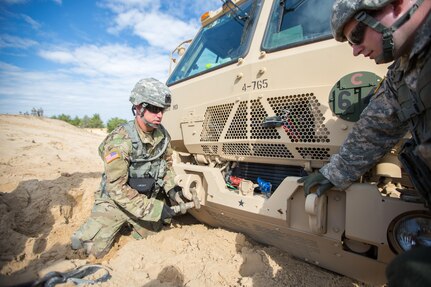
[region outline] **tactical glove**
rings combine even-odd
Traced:
[[[182,190],[181,187],[177,186],[173,187],[175,188],[170,189],[167,193],[168,197],[173,205],[179,205],[182,214],[185,214],[187,210],[186,206],[182,198],[181,199],[182,194]]]
[[[164,204],[163,207],[163,209],[161,215],[161,220],[163,221],[170,218],[174,217],[176,215],[175,211],[171,209],[168,205]]]
[[[303,177],[297,180],[298,183],[303,183],[304,185],[304,192],[305,196],[306,196],[311,193],[311,189],[316,186],[317,186],[317,188],[316,195],[320,197],[322,195],[327,191],[333,187],[334,185],[318,171],[306,176]]]
[[[167,192],[168,198],[175,203],[178,203],[178,200],[181,199],[177,197],[182,195],[181,191],[181,187],[177,186],[175,186]]]

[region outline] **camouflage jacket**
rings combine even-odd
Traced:
[[[132,141],[124,126],[119,126],[106,137],[99,147],[99,153],[104,163],[105,190],[110,200],[114,201],[120,207],[138,218],[151,221],[155,221],[159,220],[163,206],[163,202],[153,197],[149,198],[131,187],[128,184],[130,161],[133,150]],[[150,133],[145,133],[139,128],[137,128],[139,137],[145,146],[147,153],[152,156],[157,154],[156,146],[164,139],[164,135],[159,128]],[[169,144],[162,156],[167,161],[167,169],[163,179],[164,184],[162,187],[167,192],[175,186],[174,180],[175,174],[172,167],[172,150]],[[138,125],[135,119],[135,126],[139,126]]]
[[[409,124],[400,120],[397,114],[400,108],[397,98],[397,91],[395,83],[398,75],[402,74],[407,85],[412,90],[416,90],[417,81],[419,73],[429,56],[431,28],[431,18],[429,15],[416,34],[413,47],[410,54],[403,57],[397,60],[390,66],[385,80],[362,113],[360,118],[351,131],[337,154],[332,155],[329,163],[321,168],[320,172],[338,188],[345,189],[348,187],[373,166],[403,138],[409,130]]]

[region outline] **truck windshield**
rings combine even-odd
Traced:
[[[253,29],[252,28],[257,11],[257,7],[261,0],[250,0],[244,2],[236,8],[232,6],[233,8],[217,19],[201,29],[168,79],[167,84],[169,85],[194,76],[211,71],[225,65],[235,62],[238,58],[243,57],[247,53]]]
[[[330,20],[333,0],[279,0],[274,2],[270,20],[265,33],[262,49],[266,51],[270,51],[277,50],[288,47],[306,44],[315,41],[331,38]]]

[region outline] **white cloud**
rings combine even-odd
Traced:
[[[42,25],[29,16],[24,14],[19,15],[24,19],[24,21],[28,23],[33,29],[38,30],[40,29]]]
[[[129,94],[135,83],[138,81],[139,77],[127,79],[123,78],[97,77],[99,78],[78,78],[71,74],[59,71],[53,72],[32,72],[24,70],[5,64],[0,64],[0,113],[15,113],[29,111],[34,107],[37,108],[41,107],[47,116],[57,115],[63,113],[73,116],[77,115],[82,118],[85,115],[91,116],[95,113],[99,113],[104,121],[114,117],[118,117],[128,119],[131,117],[130,109],[131,105],[128,101]]]
[[[87,45],[71,48],[59,47],[48,50],[39,51],[39,55],[47,60],[64,65],[60,70],[49,72],[32,72],[4,63],[0,63],[0,113],[15,113],[29,111],[34,107],[43,107],[46,116],[57,115],[63,113],[73,116],[93,115],[95,113],[99,113],[104,121],[114,117],[129,119],[131,115],[130,110],[131,104],[127,101],[131,90],[139,79],[147,77],[154,77],[162,81],[166,81],[169,62],[168,56],[155,49],[122,45],[104,45],[103,46]]]
[[[40,51],[39,55],[46,59],[57,63],[69,65],[69,73],[84,75],[95,77],[99,75],[108,76],[115,78],[129,77],[133,77],[137,75],[144,74],[153,75],[161,80],[165,80],[167,75],[167,71],[169,63],[169,58],[166,54],[150,48],[137,47],[133,48],[126,45],[113,44],[104,46],[86,45],[77,47],[72,49],[60,48]]]
[[[178,44],[185,40],[192,38],[199,28],[199,26],[196,21],[187,23],[164,14],[156,13],[150,13],[145,15],[141,15],[141,17],[133,26],[134,33],[146,40],[153,46],[158,47],[170,51],[174,49]]]
[[[65,64],[72,63],[74,62],[74,58],[72,54],[70,52],[66,51],[40,51],[39,54],[41,57],[58,63]]]
[[[36,41],[29,39],[11,35],[6,34],[2,34],[1,36],[0,34],[0,48],[11,48],[26,49],[30,47],[34,46],[38,44]]]
[[[44,59],[59,65],[60,69],[42,70],[38,71],[22,69],[15,65],[0,62],[0,113],[15,113],[29,111],[34,107],[44,109],[45,115],[49,116],[63,113],[73,116],[90,116],[98,112],[105,121],[113,117],[118,117],[128,119],[132,117],[128,100],[131,89],[140,78],[154,77],[162,81],[166,81],[169,64],[168,53],[181,42],[192,37],[199,27],[199,16],[204,12],[210,10],[207,5],[214,5],[214,9],[220,6],[221,1],[215,0],[183,0],[173,1],[147,0],[109,0],[97,3],[111,12],[109,32],[120,34],[132,33],[148,42],[148,46],[131,46],[131,44],[99,44],[72,46],[51,46],[42,50],[41,45],[29,39],[0,36],[0,47],[10,45],[23,48],[36,46],[40,49],[37,54]],[[19,15],[35,29],[40,29],[40,24],[26,15]],[[8,3],[18,3],[22,1],[7,0]],[[62,0],[52,0],[61,6]]]
[[[167,1],[162,4],[167,6],[163,13],[160,9],[161,6],[159,1],[138,1],[132,0],[121,2],[114,0],[103,2],[105,7],[111,10],[114,14],[114,20],[112,24],[108,29],[109,33],[118,34],[125,30],[130,29],[136,35],[147,41],[149,45],[155,47],[170,51],[183,41],[192,38],[200,27],[199,18],[195,13],[195,9],[192,3],[183,3],[183,6],[179,6],[179,4],[172,5],[166,3],[173,3],[173,1]],[[176,7],[188,6],[192,8],[187,14],[180,11],[187,11]]]
[[[166,6],[166,14],[182,19],[189,19],[191,14],[194,18],[199,20],[201,15],[206,12],[210,10],[216,10],[222,6],[222,1],[218,0],[193,1],[188,0],[179,0],[175,1],[165,1],[164,3]]]

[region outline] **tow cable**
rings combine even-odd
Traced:
[[[96,265],[87,265],[81,266],[73,270],[66,272],[61,272],[53,271],[48,273],[40,279],[34,282],[31,286],[34,287],[52,287],[58,284],[69,282],[76,284],[74,285],[85,284],[93,284],[97,283],[104,282],[111,278],[110,272],[111,270],[107,267],[100,265],[94,264]],[[100,269],[104,269],[105,273],[97,279],[93,279],[91,280],[83,278],[94,273]]]

